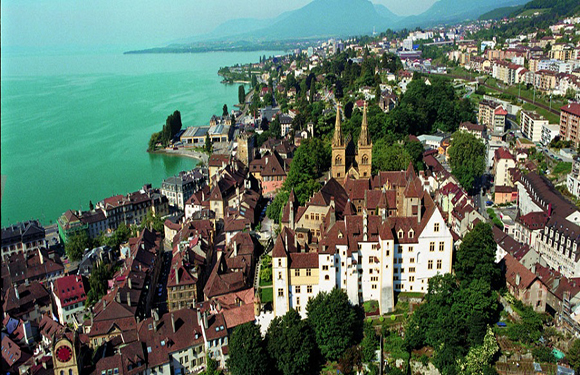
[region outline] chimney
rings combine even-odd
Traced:
[[[44,257],[41,249],[38,250],[39,256],[40,264],[44,264]]]
[[[517,286],[521,285],[520,284],[521,278],[519,272],[517,275],[516,273],[516,277],[515,281]]]
[[[115,296],[115,300],[119,303],[121,302],[120,297],[120,295],[118,291],[117,294]]]
[[[201,313],[199,307],[197,310],[197,318],[198,324],[200,324],[201,326],[202,320]]]
[[[175,322],[174,315],[172,312],[171,317],[171,321],[173,333],[177,332],[176,331],[175,326]]]
[[[19,293],[17,288],[17,284],[15,282],[14,287],[15,295],[17,300],[21,299],[20,298]]]
[[[43,361],[42,364],[43,369],[47,369],[47,361]]]
[[[131,296],[129,290],[127,293],[127,303],[130,308],[131,306]]]
[[[536,264],[534,264],[533,266],[532,264],[531,272],[535,274],[536,274]]]
[[[128,288],[131,289],[132,289],[132,282],[130,277],[128,275],[128,281],[127,279],[128,284]]]
[[[90,313],[91,327],[93,326],[94,322],[94,315],[92,311]]]
[[[233,253],[234,257],[237,257],[238,253],[238,248],[237,241],[234,241],[233,246]]]
[[[289,221],[290,227],[293,231],[295,228],[295,224],[294,207],[294,203],[292,199],[290,199],[289,202]]]
[[[209,325],[208,324],[208,315],[206,311],[203,315],[203,320],[204,328],[207,329],[208,329]]]
[[[103,306],[103,310],[105,310],[106,306],[106,300],[103,299],[102,302]]]
[[[363,241],[367,241],[368,239],[368,215],[366,209],[364,209],[363,212]]]
[[[175,274],[175,278],[177,286],[179,283],[179,270],[178,268],[174,268]]]

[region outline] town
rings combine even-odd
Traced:
[[[357,38],[324,40],[282,56],[265,56],[256,63],[220,68],[224,81],[240,83],[238,104],[211,117],[208,124],[182,124],[180,111],[169,114],[163,129],[152,135],[147,150],[200,160],[195,168],[167,178],[157,188],[146,182],[140,190],[89,202],[89,210],[70,207],[49,227],[34,219],[2,227],[2,369],[9,374],[295,374],[573,374],[580,371],[580,18],[570,7],[539,7],[535,0],[517,10],[451,26],[385,32]]]

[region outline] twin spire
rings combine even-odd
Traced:
[[[369,132],[368,134],[367,111],[367,103],[368,102],[364,101],[363,113],[363,117],[361,127],[361,132],[358,141],[358,146],[366,146],[370,145]],[[335,130],[333,140],[333,146],[344,146],[344,140],[342,135],[341,124],[341,106],[342,105],[338,104],[335,125]]]

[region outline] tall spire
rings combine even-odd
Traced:
[[[364,101],[363,116],[361,127],[361,132],[358,141],[359,146],[366,146],[370,144],[369,139],[368,131],[367,114],[367,103],[368,102]]]
[[[334,135],[333,140],[333,146],[342,146],[344,141],[343,142],[343,138],[341,128],[341,107],[340,102],[337,107],[337,111],[336,118]]]

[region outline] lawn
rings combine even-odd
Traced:
[[[262,304],[270,302],[273,302],[273,288],[261,288],[260,291],[260,296],[261,302]]]
[[[549,111],[534,105],[530,103],[524,103],[522,107],[527,110],[533,110],[548,120],[550,124],[559,124],[560,120],[560,119],[559,115],[554,114],[550,112]]]
[[[571,172],[572,167],[572,163],[570,162],[559,162],[554,168],[552,173],[555,174],[567,174]]]

